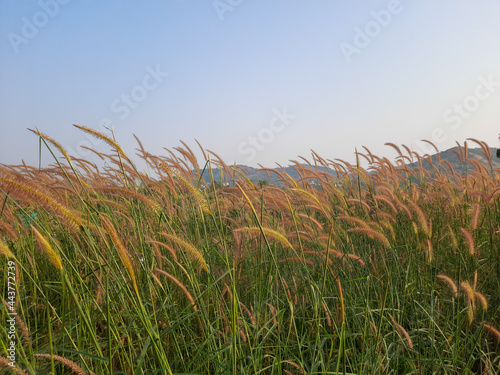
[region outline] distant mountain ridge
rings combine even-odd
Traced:
[[[443,161],[447,161],[457,173],[462,174],[466,173],[466,171],[473,167],[468,163],[460,161],[460,157],[461,153],[459,147],[453,147],[453,148],[431,155],[433,164],[437,164],[439,159],[438,154],[442,162]],[[480,163],[489,168],[490,166],[487,159],[484,154],[483,150],[480,148],[467,148],[468,160],[476,160]],[[491,154],[491,168],[494,169],[500,168],[500,158],[497,158],[497,148],[490,148]],[[423,161],[422,165],[424,169],[429,170],[433,168],[427,162]],[[419,163],[414,163],[410,166],[415,166]]]
[[[267,181],[271,184],[280,184],[280,177],[278,173],[274,173],[269,170],[274,170],[281,173],[284,171],[291,177],[296,180],[300,179],[299,173],[293,166],[270,168],[267,171],[244,165],[235,165],[241,174],[257,184],[260,181]],[[447,161],[457,173],[464,174],[468,170],[472,170],[473,166],[469,163],[460,162],[460,157],[461,153],[459,147],[454,147],[447,150],[431,155],[430,156],[434,165],[438,163],[439,157],[441,161]],[[489,164],[481,148],[468,148],[468,159],[474,159],[489,168]],[[493,170],[500,169],[500,159],[496,157],[497,152],[497,148],[490,148],[491,154],[491,166]],[[221,180],[221,170],[218,168],[213,168],[212,171],[214,181],[219,181],[222,185],[225,182]],[[319,164],[317,165],[318,170],[335,175],[334,169],[327,169]],[[426,158],[422,157],[422,167],[427,170],[432,170],[432,168],[426,160]],[[210,176],[206,169],[202,176],[206,183],[210,183]],[[414,162],[407,165],[416,168],[419,164],[415,157]],[[315,170],[316,166],[309,166],[306,164],[300,164]],[[390,161],[395,164],[394,160]],[[233,166],[229,165],[230,169]]]

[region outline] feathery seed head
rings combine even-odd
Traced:
[[[38,244],[42,251],[47,255],[49,260],[58,270],[62,270],[63,268],[60,256],[54,249],[49,242],[35,227],[31,227],[34,233]]]
[[[104,226],[116,248],[119,254],[121,260],[123,264],[127,270],[132,281],[135,292],[139,297],[139,293],[134,269],[133,268],[129,253],[121,241],[113,225],[109,219],[105,216],[101,214],[101,220]]]
[[[9,258],[15,258],[14,254],[11,251],[8,246],[4,241],[0,239],[0,255],[3,255]]]
[[[439,274],[438,276],[437,274],[437,278],[445,282],[450,288],[453,293],[453,296],[456,296],[458,292],[458,289],[454,281],[449,277],[443,274]]]

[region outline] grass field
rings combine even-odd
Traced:
[[[429,164],[429,158],[391,144],[399,156],[392,162],[363,150],[354,166],[340,160],[326,160],[313,153],[309,160],[301,157],[295,166],[302,177],[298,182],[283,172],[278,172],[283,186],[261,186],[250,181],[239,168],[225,165],[215,153],[199,148],[205,160],[198,162],[187,144],[165,156],[149,155],[139,142],[138,155],[147,163],[154,178],[139,171],[112,137],[80,127],[110,145],[110,154],[97,154],[108,163],[102,170],[87,160],[71,158],[54,139],[35,131],[54,157],[54,164],[45,170],[25,165],[0,167],[0,254],[3,298],[0,373],[35,374],[463,374],[500,374],[500,171],[469,158],[466,145],[459,150],[463,171],[456,171],[445,161]],[[204,183],[212,168],[221,168],[225,181]],[[490,149],[481,141],[471,140],[482,149],[486,160],[491,160]],[[12,329],[8,322],[14,312],[16,321]],[[418,168],[408,168],[409,162],[419,162]]]

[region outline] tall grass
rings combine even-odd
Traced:
[[[113,149],[110,154],[95,152],[107,162],[104,168],[67,154],[55,140],[36,130],[55,156],[56,164],[44,169],[27,166],[0,165],[0,257],[4,301],[7,297],[7,262],[15,261],[17,292],[14,309],[18,313],[16,373],[102,374],[497,374],[500,366],[500,170],[493,168],[488,146],[479,140],[488,166],[468,159],[467,145],[461,146],[460,159],[468,174],[458,174],[449,163],[423,156],[389,143],[399,154],[394,163],[370,153],[356,152],[356,166],[341,160],[323,159],[315,153],[294,166],[301,178],[294,181],[286,171],[265,170],[278,176],[281,186],[260,186],[250,181],[238,167],[229,167],[213,152],[201,149],[205,159],[200,164],[187,144],[162,157],[149,154],[139,142],[141,157],[156,177],[140,172],[114,139],[93,131]],[[7,368],[8,331],[4,323],[0,329],[0,366]],[[202,178],[217,166],[230,186],[218,188]],[[1,309],[2,319],[7,320],[7,309]],[[65,162],[60,162],[57,152],[62,153]],[[415,168],[406,164],[417,159]]]

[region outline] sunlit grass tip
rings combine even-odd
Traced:
[[[134,289],[138,297],[139,295],[138,287],[137,285],[135,272],[133,268],[129,253],[123,244],[118,235],[113,225],[109,219],[103,215],[101,215],[101,220],[106,230],[110,236],[119,254],[121,260],[123,264],[127,270],[132,281]]]
[[[35,235],[37,242],[43,253],[47,255],[49,260],[58,270],[62,270],[63,266],[60,257],[58,253],[52,246],[48,240],[34,227],[31,227]]]

